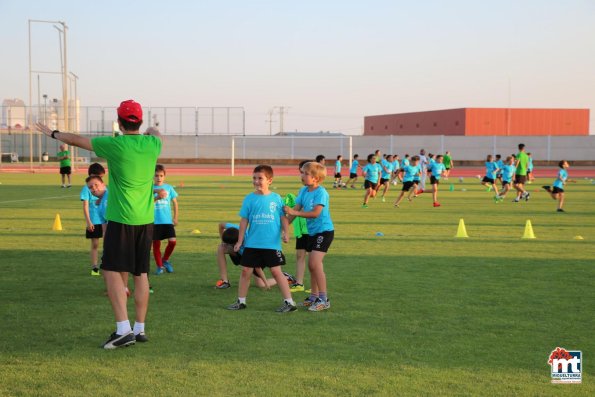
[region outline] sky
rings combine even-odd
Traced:
[[[0,35],[2,39],[0,69],[0,99],[21,98],[28,104],[29,87],[28,20],[64,21],[67,26],[67,68],[78,76],[77,90],[82,106],[114,106],[131,97],[145,106],[190,107],[244,107],[247,134],[269,134],[268,112],[277,106],[272,123],[273,132],[279,129],[278,107],[284,106],[284,130],[306,132],[325,131],[362,134],[363,116],[467,107],[589,108],[591,112],[590,134],[595,134],[595,56],[595,0],[501,0],[497,1],[433,0],[354,1],[350,0],[259,0],[130,1],[0,0]],[[31,23],[32,70],[60,71],[59,32],[49,23]],[[52,97],[61,97],[60,79],[56,74],[40,73],[40,90]]]

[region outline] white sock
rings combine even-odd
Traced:
[[[293,299],[291,298],[287,299],[284,299],[285,302],[293,306],[295,306],[295,303]]]
[[[144,334],[145,324],[146,323],[143,323],[135,322],[134,326],[133,331],[135,335],[139,335],[142,331]]]
[[[116,324],[117,328],[116,333],[119,335],[125,335],[131,332],[131,328],[129,320],[124,320],[126,321],[117,322]]]
[[[246,304],[246,297],[238,297],[238,299],[239,303]]]

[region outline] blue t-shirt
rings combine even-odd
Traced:
[[[431,170],[433,166],[436,162],[434,158],[430,158],[428,164],[428,170]]]
[[[248,228],[249,232],[244,236],[244,246],[248,248],[271,249],[281,251],[281,233],[282,231],[281,218],[285,216],[283,210],[283,201],[280,195],[271,191],[268,195],[257,194],[252,192],[244,198],[239,214],[239,216],[248,220]]]
[[[560,169],[558,173],[557,179],[554,181],[553,186],[562,189],[564,189],[564,183],[567,179],[568,178],[568,174],[566,170],[564,169]]]
[[[413,166],[409,165],[407,165],[403,167],[404,172],[403,181],[404,182],[410,182],[415,180],[419,180],[420,165]]]
[[[496,179],[496,172],[498,168],[495,162],[489,162],[489,161],[485,163],[486,169],[486,177],[492,179]]]
[[[89,201],[89,214],[91,222],[94,225],[104,224],[108,222],[105,217],[106,213],[107,205],[107,190],[99,205],[95,204],[99,198],[93,195],[87,186],[85,184],[82,189],[80,193],[80,201]]]
[[[511,182],[514,174],[515,174],[516,167],[514,165],[506,164],[507,165],[503,165],[502,172],[502,180],[505,182]]]
[[[334,230],[334,226],[330,216],[329,201],[329,195],[324,187],[320,186],[310,192],[306,186],[300,189],[295,203],[301,205],[302,211],[307,212],[313,211],[316,206],[321,205],[323,206],[321,213],[317,218],[306,218],[307,226],[309,234],[313,235],[324,232]]]
[[[528,165],[527,167],[528,171],[532,171],[534,167],[533,164],[533,159],[534,158],[530,157],[528,159]]]
[[[340,160],[337,160],[335,164],[335,173],[340,173],[341,171],[341,169],[342,165]]]
[[[163,189],[168,193],[166,197],[155,201],[155,219],[154,224],[173,224],[172,212],[170,204],[172,200],[178,197],[178,194],[172,186],[168,184],[163,184],[159,186],[155,185],[152,187],[155,189]],[[157,193],[154,193],[154,197],[157,198]]]
[[[442,174],[445,170],[446,169],[444,164],[443,163],[439,163],[434,161],[434,162],[431,167],[431,173],[434,178],[438,180],[439,180]]]
[[[357,174],[357,171],[359,164],[358,160],[353,159],[351,167],[350,170],[351,175],[352,174]]]
[[[398,160],[394,160],[392,163],[393,167],[393,172],[396,172],[400,167],[399,162]]]
[[[373,183],[377,183],[379,179],[380,175],[381,169],[380,165],[377,163],[371,164],[373,163],[369,163],[363,168],[363,172],[365,176],[365,179],[368,180]]]
[[[499,170],[497,174],[498,175],[502,175],[502,173],[504,165],[503,161],[500,159],[495,162]]]
[[[238,224],[226,223],[224,227],[226,228],[224,229],[231,229],[231,228],[239,230],[239,226]],[[238,252],[239,254],[243,254],[244,249],[244,245],[241,245],[239,250]],[[248,233],[246,230],[244,241]]]
[[[410,165],[410,162],[408,158],[406,158],[402,160],[402,167],[404,168],[406,166]]]
[[[392,162],[388,162],[385,158],[381,162],[381,178],[384,179],[389,179],[393,170],[393,166]]]

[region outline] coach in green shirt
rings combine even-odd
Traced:
[[[516,169],[515,174],[515,188],[517,191],[517,196],[514,200],[514,202],[519,202],[520,199],[523,198],[528,201],[530,197],[530,193],[524,189],[524,184],[526,183],[527,173],[529,158],[525,151],[525,145],[522,143],[517,146],[519,151],[516,156],[516,160],[515,165]]]

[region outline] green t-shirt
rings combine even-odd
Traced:
[[[443,157],[443,161],[445,168],[451,168],[451,156],[447,155],[444,155]]]
[[[62,157],[66,156],[67,158],[60,160],[60,167],[66,167],[71,166],[70,152],[67,149],[66,151],[62,151],[57,153],[57,157]]]
[[[109,185],[110,191],[105,219],[129,225],[142,225],[154,223],[153,179],[157,160],[160,153],[162,144],[158,136],[136,135],[123,135],[115,137],[98,137],[91,140],[93,150],[98,156],[106,159],[109,172]]]
[[[516,175],[525,176],[527,175],[527,168],[529,160],[529,159],[528,155],[524,152],[519,152],[516,156],[518,163],[518,165],[516,169]]]

